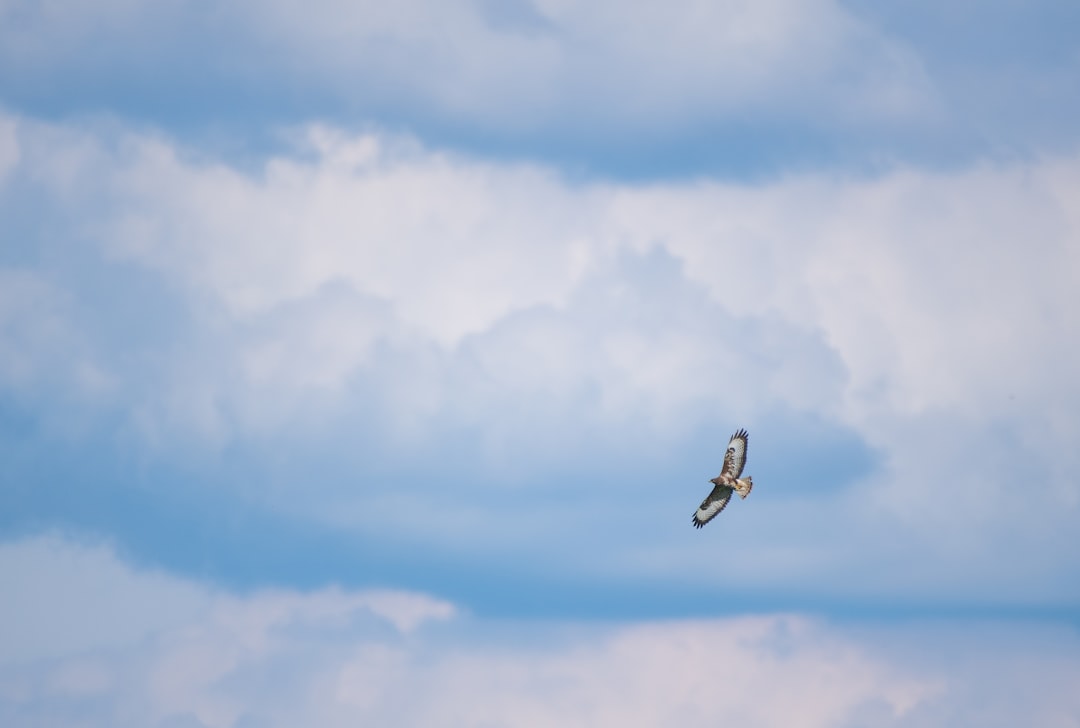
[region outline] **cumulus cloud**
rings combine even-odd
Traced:
[[[14,651],[6,639],[0,652],[0,714],[11,727],[55,723],[89,726],[251,726],[391,724],[398,725],[624,725],[635,726],[739,724],[749,726],[944,726],[976,718],[981,725],[1012,725],[1023,719],[1038,725],[1073,725],[1080,706],[1073,687],[1080,674],[1075,630],[1055,625],[888,622],[846,627],[799,615],[764,615],[630,623],[509,621],[464,615],[448,603],[422,594],[328,589],[313,592],[265,591],[241,596],[210,590],[200,584],[131,569],[106,549],[48,537],[0,546],[0,573],[6,584],[32,574],[38,591],[33,601],[4,601],[3,628],[42,624],[55,633],[31,650]],[[117,613],[138,616],[147,630],[112,629]]]
[[[1069,292],[1080,271],[1075,210],[1064,201],[1080,183],[1075,160],[1055,160],[1036,165],[983,166],[961,173],[938,175],[906,171],[866,180],[796,178],[765,190],[737,187],[623,192],[620,230],[633,232],[638,245],[662,235],[667,249],[686,262],[687,277],[702,282],[727,309],[741,315],[774,310],[786,320],[821,331],[850,376],[837,412],[876,440],[873,424],[944,415],[970,422],[1030,418],[1026,445],[1043,448],[1045,458],[1062,446],[1057,426],[1078,395],[1065,374],[1079,354],[1065,333],[1080,328]],[[737,275],[719,276],[729,261],[736,262]]]
[[[319,477],[273,477],[274,487],[252,486],[284,512],[427,545],[538,564],[567,559],[586,573],[669,574],[671,564],[691,561],[691,544],[663,532],[621,532],[602,544],[589,525],[607,517],[634,523],[635,513],[675,510],[688,496],[667,488],[659,493],[649,464],[663,463],[664,480],[693,473],[684,443],[708,430],[714,440],[743,423],[760,437],[751,465],[774,482],[760,491],[756,514],[726,526],[752,548],[715,583],[899,595],[977,593],[979,599],[1041,604],[1075,599],[1075,558],[1057,546],[1075,529],[1078,347],[1067,333],[1080,327],[1071,301],[1080,278],[1080,223],[1070,202],[1080,184],[1080,165],[1071,158],[932,174],[906,169],[868,178],[803,175],[753,187],[702,181],[627,185],[569,180],[536,165],[503,165],[425,149],[410,140],[311,127],[301,135],[300,149],[268,160],[255,172],[196,154],[162,138],[123,131],[91,133],[15,119],[18,160],[10,173],[8,206],[30,231],[26,215],[59,220],[60,233],[27,238],[39,248],[24,294],[70,304],[7,306],[4,333],[46,344],[14,347],[4,371],[55,371],[54,359],[66,362],[54,378],[107,383],[96,406],[167,457],[179,438],[213,451],[244,443],[249,449],[318,464]],[[785,427],[812,441],[824,428],[843,432],[879,457],[879,468],[840,479],[832,465],[810,478],[796,466],[780,475],[791,454],[768,446]],[[136,298],[123,300],[152,325],[110,329],[118,304],[102,305],[101,289],[149,277]],[[77,252],[108,283],[88,289],[81,273],[53,263]],[[71,393],[55,385],[37,412],[65,418]],[[326,463],[365,476],[332,478]],[[45,311],[57,321],[48,328],[28,324]],[[626,513],[611,510],[615,496],[630,496]],[[37,206],[20,209],[10,202],[32,194]],[[537,550],[556,526],[566,537]],[[41,340],[42,331],[79,332]],[[8,390],[28,386],[6,374]]]

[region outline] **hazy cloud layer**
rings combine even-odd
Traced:
[[[1009,158],[1075,149],[1077,106],[1071,93],[1080,62],[1075,35],[1077,9],[1061,1],[981,3],[977,8],[942,10],[928,3],[907,3],[897,9],[828,0],[725,1],[712,3],[414,0],[387,5],[370,2],[241,2],[213,8],[197,3],[116,0],[92,6],[12,0],[0,4],[0,103],[47,115],[119,114],[214,140],[223,125],[265,142],[266,120],[294,123],[318,117],[348,124],[383,124],[480,152],[557,160],[574,168],[638,174],[711,171],[729,175],[821,166],[875,166],[901,158],[948,166],[984,157]]]
[[[840,117],[917,115],[927,103],[925,83],[914,55],[829,0],[660,4],[655,3],[491,2],[410,0],[390,7],[374,2],[239,3],[212,13],[184,3],[151,3],[125,0],[104,3],[92,10],[35,3],[4,3],[5,57],[22,65],[19,74],[6,74],[6,84],[82,64],[91,82],[140,85],[142,72],[123,69],[133,55],[172,80],[191,80],[181,65],[193,43],[203,39],[219,73],[202,84],[253,82],[256,87],[306,85],[309,97],[328,93],[351,106],[365,103],[407,109],[498,130],[620,123],[647,128],[685,125],[688,120],[747,107],[792,112],[814,110]],[[813,96],[820,90],[830,95],[827,105]],[[578,113],[573,120],[565,113],[576,106]],[[192,59],[197,67],[210,59]]]
[[[1,627],[22,624],[21,649],[14,653],[7,638],[0,650],[0,713],[6,725],[163,726],[425,725],[610,726],[712,725],[729,722],[747,726],[948,726],[967,719],[986,725],[1076,726],[1080,705],[1072,687],[1080,676],[1076,631],[1061,626],[1020,623],[872,623],[844,627],[792,614],[638,623],[577,623],[496,621],[464,616],[448,603],[419,594],[326,589],[314,592],[264,591],[242,596],[213,592],[191,582],[129,569],[104,548],[44,538],[0,546],[0,578],[27,586],[34,601],[4,602]],[[156,621],[136,635],[129,625],[84,620],[87,604]],[[71,633],[67,651],[55,651],[51,631]]]

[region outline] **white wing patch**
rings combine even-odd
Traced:
[[[718,485],[702,503],[694,514],[693,523],[695,527],[700,528],[721,512],[727,505],[732,498],[733,488]]]
[[[744,429],[740,429],[731,438],[725,455],[723,467],[721,475],[733,478],[739,478],[745,465],[747,453],[748,438],[748,434]]]

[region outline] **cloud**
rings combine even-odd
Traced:
[[[1077,107],[1069,93],[1078,68],[1073,37],[1060,30],[1074,25],[1076,12],[1053,0],[1025,4],[985,3],[976,11],[909,2],[898,8],[824,0],[729,1],[714,3],[514,2],[408,0],[388,8],[373,2],[243,2],[212,10],[186,3],[119,0],[96,4],[92,18],[76,8],[19,1],[0,4],[0,103],[27,113],[64,117],[106,114],[170,128],[173,133],[213,143],[229,128],[228,149],[279,147],[266,127],[328,118],[338,124],[408,130],[436,143],[489,155],[548,160],[569,169],[637,176],[714,173],[728,177],[774,175],[787,169],[880,167],[900,159],[945,168],[984,158],[1010,159],[1076,150]]]
[[[62,392],[63,399],[77,411],[87,409],[96,410],[109,401],[114,384],[94,356],[91,342],[73,325],[71,308],[74,302],[67,292],[36,271],[23,268],[0,268],[0,389],[32,408]],[[70,424],[74,425],[79,418],[73,417]]]
[[[333,76],[357,78],[375,57],[383,62],[380,81],[397,80],[399,89],[383,91],[413,96],[440,113],[496,128],[609,122],[615,119],[631,126],[682,125],[686,118],[749,107],[802,107],[808,100],[798,82],[840,93],[839,75],[866,92],[861,94],[837,93],[833,100],[848,114],[864,113],[899,102],[910,110],[922,103],[919,70],[913,58],[831,2],[795,3],[783,0],[763,3],[726,2],[711,6],[597,3],[521,2],[518,18],[529,18],[527,29],[498,22],[489,4],[463,3],[435,6],[423,0],[396,8],[320,14],[303,12],[288,4],[276,3],[260,19],[261,29]],[[859,71],[843,70],[856,56],[866,64]],[[438,24],[415,22],[424,17],[440,19]],[[579,112],[572,118],[564,113],[575,105]]]
[[[111,551],[100,546],[85,546],[50,536],[0,546],[0,570],[10,591],[0,607],[0,628],[3,632],[3,649],[0,660],[8,664],[60,657],[96,649],[122,647],[138,643],[150,634],[200,617],[211,600],[202,588],[161,574],[134,572],[118,561]],[[95,682],[90,670],[75,668],[57,678],[62,682]]]
[[[1055,624],[887,622],[843,625],[797,615],[764,615],[625,623],[492,620],[463,614],[448,603],[422,594],[325,589],[312,592],[260,591],[243,596],[208,590],[199,584],[131,569],[105,549],[49,538],[0,546],[0,569],[5,582],[31,572],[36,582],[63,591],[5,604],[4,626],[42,624],[56,630],[49,649],[14,654],[5,639],[0,670],[0,713],[12,727],[50,722],[91,726],[240,726],[393,724],[398,725],[619,725],[641,726],[714,724],[832,726],[943,726],[973,718],[986,725],[1011,725],[1021,717],[1039,725],[1072,725],[1080,707],[1072,687],[1080,673],[1076,630]],[[158,622],[135,641],[101,625],[116,624],[115,614],[139,614]],[[152,606],[172,605],[168,616]]]
[[[305,86],[308,97],[328,94],[346,105],[402,111],[415,109],[448,122],[506,131],[586,125],[592,138],[613,119],[637,129],[676,128],[736,112],[767,110],[835,117],[920,116],[927,103],[927,85],[914,54],[829,0],[701,4],[521,2],[505,8],[484,2],[412,0],[390,7],[323,0],[311,6],[290,2],[242,3],[209,16],[177,3],[153,5],[124,1],[104,4],[91,23],[75,14],[34,6],[7,9],[5,58],[22,66],[19,76],[7,75],[7,87],[69,67],[81,56],[91,83],[141,85],[141,72],[124,71],[124,63],[135,57],[174,80],[187,79],[182,62],[204,63],[189,52],[199,42],[216,64],[216,79],[195,83],[199,87],[246,82],[260,89]],[[262,56],[257,67],[237,47]]]
[[[18,163],[18,143],[15,135],[16,127],[14,119],[6,116],[0,124],[0,185],[2,185],[7,174]]]
[[[27,377],[51,372],[29,400],[30,382],[5,374],[7,391],[34,422],[67,422],[76,401],[124,464],[134,453],[221,486],[288,517],[499,570],[529,569],[571,580],[651,578],[682,589],[784,590],[804,598],[966,600],[1031,607],[1075,601],[1075,558],[1065,544],[1076,526],[1077,355],[1073,293],[1080,278],[1079,221],[1069,203],[1080,181],[1080,166],[1073,157],[936,174],[909,168],[869,178],[803,175],[753,187],[705,181],[637,185],[573,181],[538,165],[492,163],[425,148],[408,139],[305,128],[293,153],[271,157],[258,170],[242,169],[155,136],[119,129],[87,131],[15,117],[17,155],[4,202],[33,253],[3,273],[15,282],[2,331]],[[744,551],[725,572],[702,577],[688,569],[699,546],[665,525],[687,518],[733,422],[753,432],[754,505],[724,530]],[[816,444],[826,448],[816,471],[803,464]],[[11,477],[23,486],[38,477],[29,465]],[[57,220],[47,235],[31,222]],[[228,479],[214,468],[231,461]]]
[[[0,104],[23,112],[60,118],[103,114],[170,128],[176,134],[213,142],[228,128],[229,149],[278,147],[267,127],[325,118],[346,125],[405,129],[447,145],[517,158],[556,158],[575,169],[624,172],[723,169],[728,174],[821,161],[821,151],[880,146],[881,128],[906,137],[932,132],[940,123],[940,95],[923,71],[917,53],[830,0],[702,4],[518,2],[408,0],[389,9],[375,3],[238,3],[212,10],[183,3],[151,3],[124,0],[102,4],[90,19],[78,10],[20,2],[0,5]]]

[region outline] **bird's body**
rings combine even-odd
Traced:
[[[721,512],[727,505],[733,493],[738,493],[742,499],[749,494],[753,486],[752,478],[748,476],[744,478],[740,477],[746,462],[748,439],[748,434],[744,429],[740,429],[730,438],[721,473],[710,481],[715,486],[694,514],[692,521],[695,528],[700,528]]]

